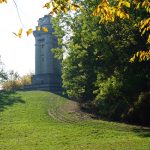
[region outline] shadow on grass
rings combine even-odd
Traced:
[[[24,103],[26,102],[22,100],[20,96],[16,95],[16,92],[12,91],[0,91],[0,112],[7,108],[9,106],[11,106],[16,103]]]
[[[140,128],[134,128],[132,131],[136,133],[137,135],[142,137],[145,138],[149,138],[150,136],[150,128],[142,127]]]
[[[148,124],[147,126],[145,125],[146,126],[139,124],[133,124],[125,122],[119,121],[110,120],[110,119],[102,117],[97,115],[96,112],[92,111],[94,110],[90,111],[86,110],[81,107],[80,106],[80,110],[83,112],[91,115],[91,118],[93,118],[93,120],[101,120],[110,122],[119,123],[125,123],[131,126],[131,125],[135,125],[131,128],[130,127],[130,132],[133,132],[138,136],[145,138],[149,138],[150,136],[150,127]],[[70,101],[74,101],[78,102],[77,100],[71,99],[66,95],[68,94],[64,94],[62,92],[58,93],[53,93],[61,97],[65,98]],[[129,127],[127,130],[128,132]],[[134,127],[135,126],[137,127]]]

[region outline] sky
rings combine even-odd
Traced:
[[[13,70],[17,72],[21,75],[29,74],[30,73],[34,73],[35,57],[35,40],[32,34],[27,37],[25,32],[30,28],[34,29],[36,28],[38,19],[42,17],[49,12],[44,8],[43,7],[46,2],[48,2],[48,0],[14,0],[17,4],[20,16],[23,24],[23,29],[24,33],[22,38],[19,38],[12,33],[13,32],[18,33],[18,31],[22,26],[22,25],[19,19],[15,5],[12,0],[8,0],[8,4],[0,4],[0,52],[1,60],[5,65],[5,70],[10,71],[8,70]]]

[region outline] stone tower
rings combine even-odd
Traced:
[[[51,51],[51,49],[56,47],[58,46],[57,42],[57,38],[52,34],[54,30],[53,30],[51,22],[51,18],[49,15],[45,15],[44,17],[39,19],[38,22],[38,27],[36,28],[40,27],[40,30],[35,30],[33,33],[33,34],[35,38],[35,75],[33,75],[32,80],[32,85],[31,85],[34,89],[45,90],[52,90],[50,91],[60,90],[61,88],[61,62],[55,58],[54,57]],[[45,27],[48,29],[48,32],[43,32],[42,28]]]

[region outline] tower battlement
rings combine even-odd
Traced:
[[[38,26],[40,26],[51,25],[51,16],[47,15],[45,15],[45,16],[39,19],[38,22]]]

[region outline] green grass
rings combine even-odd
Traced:
[[[29,92],[19,92],[16,94],[12,94],[8,96],[0,95],[0,150],[150,150],[150,130],[147,128],[140,128],[140,127],[123,124],[98,120],[77,121],[73,120],[74,116],[65,112],[61,113],[57,110],[69,101],[68,100],[60,96],[48,92],[33,91]],[[48,115],[48,110],[54,113],[52,117]],[[70,117],[72,121],[69,121]],[[62,116],[60,119],[59,115]]]

